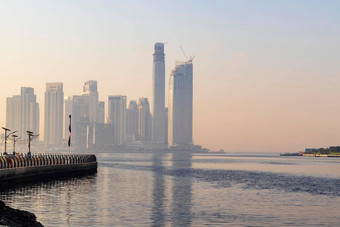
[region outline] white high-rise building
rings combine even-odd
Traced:
[[[168,141],[170,146],[187,146],[192,145],[193,129],[193,65],[191,60],[187,62],[177,62],[175,68],[172,72],[170,77],[169,90],[169,98],[168,121]]]
[[[98,123],[104,124],[105,122],[105,103],[104,101],[100,101],[98,105]]]
[[[6,128],[8,128],[12,130],[13,131],[19,131],[21,127],[21,96],[19,95],[15,95],[12,97],[7,97],[6,104]]]
[[[88,104],[89,122],[94,123],[99,121],[98,108],[98,102],[99,104],[98,98],[97,81],[91,80],[84,83],[83,91],[83,95],[86,96],[88,96]]]
[[[154,47],[153,70],[153,82],[152,86],[153,90],[152,103],[152,140],[155,142],[164,143],[166,142],[165,133],[165,126],[164,122],[165,114],[165,64],[164,60],[165,56],[164,51],[164,43],[155,43]]]
[[[7,97],[6,123],[6,127],[11,129],[13,131],[18,131],[17,135],[23,139],[27,139],[27,131],[32,131],[35,135],[39,134],[39,116],[40,118],[39,109],[39,105],[36,101],[36,96],[34,93],[34,88],[28,87],[21,87],[21,95],[17,95],[12,97]],[[36,142],[37,140],[33,141]]]
[[[127,111],[127,134],[129,137],[131,142],[139,138],[137,138],[138,132],[138,106],[136,101],[132,100],[133,101],[130,101]]]
[[[149,103],[147,98],[139,98],[138,107],[138,136],[140,141],[151,141],[151,130],[152,120],[150,110]]]
[[[72,123],[72,132],[71,143],[73,148],[77,149],[81,149],[88,148],[94,144],[95,137],[91,135],[96,129],[96,124],[99,123],[104,124],[105,108],[105,102],[99,102],[98,99],[97,81],[93,80],[88,80],[90,81],[85,82],[83,88],[83,95],[74,95],[65,100],[65,113],[64,117],[65,121],[64,132],[64,137],[68,138],[69,115],[71,115]]]
[[[36,101],[36,96],[34,93],[34,88],[28,87],[22,87],[21,90],[21,125],[19,133],[19,136],[26,139],[27,135],[27,131],[32,131],[35,135],[39,134],[39,105]]]
[[[69,115],[72,115],[72,103],[73,101],[71,96],[68,97],[68,98],[64,100],[64,139],[66,139],[67,140],[69,136],[69,124],[70,122]]]
[[[71,141],[75,148],[78,149],[83,149],[87,147],[87,134],[88,126],[94,123],[89,123],[89,98],[88,96],[80,95],[74,95],[72,98],[72,134]]]
[[[45,144],[54,145],[61,145],[63,140],[63,109],[64,105],[63,104],[64,100],[63,83],[46,83],[45,101],[44,124],[44,138]]]
[[[108,123],[113,125],[114,129],[114,133],[115,141],[113,141],[114,146],[115,145],[122,145],[125,143],[126,135],[126,96],[122,96],[118,95],[120,96],[109,96],[108,99]]]

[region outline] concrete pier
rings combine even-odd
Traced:
[[[82,174],[93,173],[97,171],[97,161],[95,155],[85,154],[36,154],[34,155],[18,155],[14,156],[12,155],[0,156],[0,188],[4,188],[10,185],[19,183],[28,182],[48,177],[49,179],[60,176],[68,176],[78,174]]]

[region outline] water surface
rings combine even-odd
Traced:
[[[282,157],[270,154],[248,154],[240,155],[196,154],[104,153],[96,155],[99,161],[98,173],[89,176],[44,182],[0,192],[0,198],[10,206],[35,213],[41,223],[46,226],[200,226],[204,225],[221,226],[231,225],[244,226],[337,226],[340,221],[339,213],[340,207],[340,158]]]

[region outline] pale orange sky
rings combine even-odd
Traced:
[[[216,1],[212,4],[207,1],[99,1],[5,1],[0,1],[0,75],[1,79],[0,100],[0,125],[5,126],[6,98],[20,93],[20,87],[34,87],[40,106],[41,123],[43,120],[44,91],[46,82],[63,82],[65,96],[80,94],[84,81],[97,80],[101,100],[107,102],[107,95],[127,95],[129,100],[141,97],[151,97],[153,43],[166,41],[166,88],[168,88],[168,79],[176,60],[185,60],[179,46],[183,46],[188,55],[195,55],[194,64],[194,142],[214,150],[238,151],[293,152],[309,147],[326,147],[332,145],[340,145],[340,108],[337,104],[340,99],[340,68],[339,64],[340,34],[339,1],[320,2],[316,1]]]

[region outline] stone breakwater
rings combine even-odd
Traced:
[[[95,155],[87,154],[35,154],[37,155],[14,156],[12,155],[0,156],[0,188],[5,188],[15,184],[29,182],[39,180],[43,178],[53,179],[53,177],[59,177],[57,176],[65,177],[74,175],[92,173],[97,171],[97,161]]]
[[[11,208],[7,206],[6,206],[4,202],[0,201],[0,225],[8,226],[25,227],[42,227],[43,225],[39,222],[36,220],[36,216],[32,213],[29,212]]]
[[[6,155],[0,156],[0,189],[8,188],[13,185],[17,186],[18,184],[25,183],[29,183],[43,179],[47,179],[51,180],[55,177],[65,177],[93,173],[97,171],[97,161],[95,155],[87,154],[44,154],[24,155],[20,155]],[[4,202],[0,201],[0,226],[15,226],[22,227],[26,226],[39,227],[44,225],[36,221],[36,216],[29,212],[11,208],[6,206]]]

